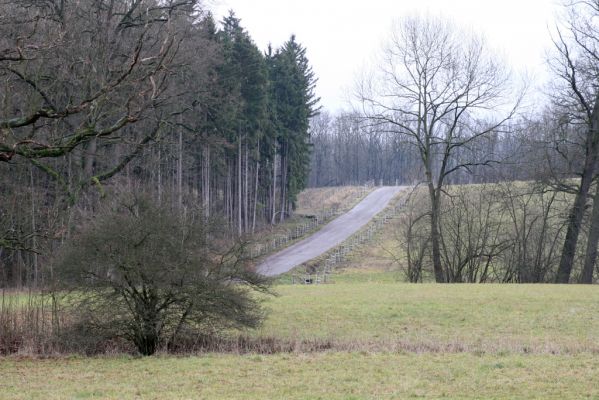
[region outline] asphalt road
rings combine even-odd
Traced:
[[[264,275],[271,276],[282,274],[303,263],[319,256],[341,243],[369,222],[372,218],[386,207],[389,203],[406,186],[390,186],[376,189],[348,212],[333,220],[316,233],[285,249],[268,257],[256,270]]]

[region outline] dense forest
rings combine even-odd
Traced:
[[[238,236],[256,231],[257,226],[278,222],[290,216],[298,192],[307,185],[309,161],[308,125],[318,108],[314,90],[316,80],[303,47],[293,35],[279,48],[260,51],[233,11],[219,23],[193,1],[168,2],[119,0],[74,2],[18,1],[3,3],[0,19],[0,281],[11,286],[36,285],[41,281],[49,255],[72,236],[72,231],[96,210],[103,198],[134,191],[143,192],[176,214],[200,206],[205,216],[219,215]]]

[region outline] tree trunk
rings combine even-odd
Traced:
[[[587,244],[583,269],[579,282],[579,283],[590,284],[593,282],[593,275],[597,256],[599,239],[599,184],[597,182],[595,196],[593,202],[593,207],[592,211],[591,222]]]
[[[439,222],[440,212],[440,199],[441,193],[439,187],[435,188],[430,157],[427,153],[423,158],[425,166],[425,173],[431,205],[431,213],[430,217],[431,225],[431,233],[432,259],[435,278],[436,283],[444,283],[446,281],[441,261],[440,240]]]
[[[162,161],[161,146],[162,145],[158,144],[158,161],[157,170],[158,168],[157,175],[157,187],[158,205],[161,205],[162,201],[162,174],[161,169]]]
[[[281,156],[281,190],[280,188],[281,195],[280,197],[281,201],[280,208],[281,206],[280,217],[280,222],[283,222],[285,218],[286,207],[287,203],[287,173],[288,167],[287,169],[288,157],[288,144],[285,142]]]
[[[183,157],[183,137],[182,130],[183,129],[179,128],[178,137],[178,149],[177,172],[177,204],[179,211],[182,211],[183,201],[183,165],[182,161]]]
[[[242,142],[241,137],[238,140],[238,158],[237,191],[237,214],[238,230],[238,234],[241,236],[243,232],[242,219]]]
[[[203,146],[203,157],[202,180],[202,191],[203,207],[204,215],[207,219],[210,215],[210,149],[208,145]]]
[[[31,197],[31,211],[32,245],[33,253],[32,251],[33,281],[33,287],[37,288],[38,284],[39,272],[37,247],[36,232],[37,228],[35,215],[36,216],[35,196],[34,183],[34,178],[33,167],[30,167],[30,179],[31,189],[30,193]]]
[[[579,235],[583,218],[589,190],[591,182],[590,174],[583,174],[580,187],[576,195],[574,203],[568,217],[568,223],[567,230],[559,266],[556,277],[555,283],[567,283],[569,282],[574,260]]]
[[[275,148],[275,153],[273,159],[273,170],[272,185],[271,208],[271,224],[273,224],[274,226],[276,214],[276,191],[277,163],[277,159],[276,150]]]
[[[443,269],[441,261],[440,240],[439,222],[440,212],[440,193],[437,193],[432,183],[429,183],[429,194],[431,202],[431,235],[432,257],[435,279],[436,283],[442,283],[447,282]]]
[[[232,204],[232,160],[227,157],[227,174],[226,178],[225,199],[225,205],[227,220],[229,224],[229,228],[234,226]]]
[[[587,138],[585,160],[580,185],[577,192],[574,203],[568,217],[568,226],[559,266],[556,277],[555,283],[567,283],[569,282],[575,256],[577,244],[589,191],[592,184],[593,177],[596,169],[599,140],[599,96],[595,102],[591,118],[592,118]]]
[[[249,170],[248,163],[249,165],[249,151],[247,142],[246,140],[245,149],[245,163],[244,170],[245,168],[244,181],[244,211],[243,215],[244,225],[244,233],[249,231],[249,188],[248,182]]]
[[[252,226],[252,233],[253,235],[255,231],[256,221],[257,202],[258,198],[258,191],[259,177],[260,163],[256,162],[255,176],[254,195],[253,209]]]

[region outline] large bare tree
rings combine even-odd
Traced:
[[[568,13],[564,28],[558,28],[554,41],[557,54],[551,61],[552,69],[558,78],[553,93],[556,107],[560,112],[563,123],[571,128],[567,140],[578,147],[581,160],[576,175],[580,180],[573,186],[569,181],[569,189],[575,196],[567,219],[568,224],[559,267],[556,277],[556,283],[569,283],[575,259],[576,250],[591,186],[596,173],[599,160],[599,28],[597,21],[599,14],[599,0],[567,1],[566,6]],[[596,226],[591,231],[586,260],[580,279],[583,283],[591,283],[592,279],[598,237]]]
[[[511,95],[510,74],[500,61],[487,49],[483,38],[461,31],[448,22],[431,16],[421,17],[417,16],[404,19],[395,24],[374,72],[359,82],[357,93],[364,115],[371,124],[379,125],[391,133],[403,136],[407,143],[415,146],[422,162],[431,205],[430,220],[432,258],[436,282],[451,282],[451,276],[442,264],[440,225],[441,195],[448,176],[455,172],[490,163],[492,157],[479,155],[475,158],[467,156],[474,146],[495,131],[514,114],[516,100]]]

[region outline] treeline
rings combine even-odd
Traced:
[[[206,217],[220,215],[236,236],[253,232],[261,225],[281,221],[290,215],[298,192],[307,184],[309,161],[308,123],[317,110],[317,99],[314,94],[315,78],[303,47],[293,36],[279,48],[260,51],[233,11],[219,23],[194,0],[176,2],[108,0],[72,2],[50,1],[4,1],[0,8],[0,284],[13,286],[38,285],[49,272],[45,261],[97,207],[103,196],[140,191],[177,215],[200,205]]]
[[[309,180],[310,187],[338,186],[370,182],[380,185],[412,185],[422,181],[424,171],[415,141],[395,132],[390,124],[372,125],[359,113],[350,112],[333,115],[323,112],[311,119],[310,137],[313,144]],[[512,121],[499,129],[472,142],[467,149],[457,149],[449,161],[449,167],[470,163],[469,169],[458,170],[446,178],[449,184],[489,183],[507,181],[541,179],[547,171],[544,165],[550,158],[554,172],[566,173],[567,165],[551,148],[555,133],[550,127],[549,114],[539,120],[521,119]],[[437,170],[442,159],[440,154],[435,154],[433,162]]]
[[[441,281],[447,282],[551,283],[557,281],[562,249],[566,239],[569,215],[584,168],[585,152],[585,125],[564,124],[557,119],[560,109],[552,107],[533,119],[518,118],[475,140],[448,160],[449,170],[456,165],[469,165],[448,175],[439,200],[439,252],[442,268]],[[372,125],[362,115],[353,113],[333,116],[323,113],[312,120],[311,135],[314,144],[310,184],[317,186],[371,183],[416,186],[396,224],[393,247],[386,250],[409,282],[420,282],[434,279],[431,236],[431,201],[427,193],[425,171],[416,144],[408,138],[393,132],[390,124]],[[599,202],[596,194],[586,203],[569,281],[589,283],[596,281],[596,258]],[[432,168],[436,180],[442,163],[442,153],[435,153]],[[591,190],[596,192],[598,186],[596,181]]]

